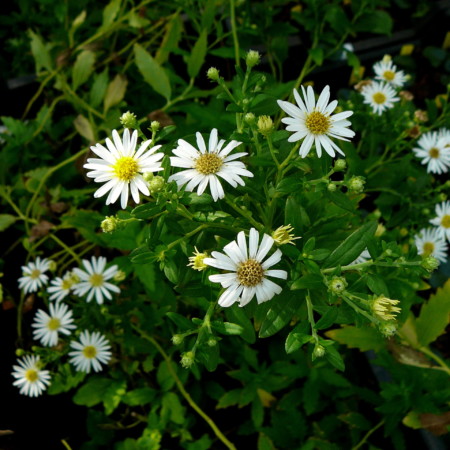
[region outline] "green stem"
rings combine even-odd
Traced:
[[[357,445],[352,448],[352,450],[357,450],[363,446],[367,441],[370,436],[377,430],[382,426],[383,426],[385,422],[383,418],[377,425],[376,425],[366,433],[362,439]]]
[[[169,250],[176,246],[180,243],[199,232],[208,227],[208,225],[207,224],[203,224],[188,233],[187,233],[182,237],[174,241],[167,246],[167,250]]]
[[[215,423],[197,404],[186,390],[181,380],[172,366],[172,360],[156,340],[135,326],[131,325],[141,336],[143,338],[150,342],[159,352],[165,361],[168,369],[176,384],[179,391],[184,398],[194,411],[196,411],[205,421],[210,427],[219,440],[230,450],[237,450],[234,444],[228,440]]]
[[[264,226],[258,222],[254,219],[253,218],[249,212],[245,211],[235,204],[233,202],[228,196],[225,196],[225,200],[227,204],[239,214],[250,222],[255,228],[259,230],[263,230]]]
[[[317,331],[315,327],[315,323],[313,311],[313,307],[310,296],[309,290],[307,291],[306,300],[308,316],[308,321],[310,322],[312,335],[316,343],[316,345],[319,341],[318,335]]]
[[[272,139],[270,135],[268,135],[266,139],[267,139],[269,149],[272,157],[278,169],[280,166],[280,164],[277,158],[275,152],[275,148],[274,150]]]
[[[423,346],[424,347],[420,347],[417,349],[432,359],[449,375],[450,375],[450,367],[446,364],[444,360],[442,359],[427,347]]]
[[[50,238],[52,239],[59,245],[68,253],[69,253],[78,264],[81,265],[81,261],[78,255],[69,247],[54,234],[50,234]]]
[[[368,313],[368,312],[364,310],[358,306],[351,300],[346,296],[351,296],[348,292],[347,295],[343,294],[341,298],[353,309],[358,313],[362,315],[368,319],[371,322],[375,324],[379,324],[379,321]]]
[[[240,67],[240,63],[239,50],[240,49],[239,44],[237,32],[236,22],[235,7],[235,0],[230,0],[230,17],[232,32],[234,47],[235,58],[235,62],[238,67]]]
[[[386,263],[369,260],[365,262],[357,264],[353,264],[340,267],[342,271],[353,270],[358,270],[362,268],[374,265],[381,267],[393,267],[398,268],[408,266],[420,266],[422,261],[417,261],[407,262],[407,261],[399,263]],[[323,269],[321,273],[330,273],[337,269],[335,267],[331,268]]]

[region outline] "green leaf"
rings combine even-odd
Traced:
[[[18,219],[14,216],[9,214],[0,214],[0,232],[5,230],[13,224]]]
[[[211,327],[216,331],[222,334],[227,335],[238,335],[242,334],[243,330],[243,327],[237,324],[232,323],[228,322],[214,321],[212,322],[211,323]]]
[[[163,395],[162,401],[162,406],[161,415],[163,416],[168,413],[170,420],[175,423],[180,425],[184,423],[185,419],[185,409],[182,405],[178,397],[174,392],[168,392]]]
[[[288,335],[285,344],[285,350],[287,354],[292,353],[302,347],[306,343],[310,342],[312,338],[310,334],[308,334],[309,328],[310,330],[310,325],[308,321],[304,321],[296,326]]]
[[[178,43],[181,37],[183,25],[181,20],[179,14],[175,14],[170,21],[166,24],[166,32],[159,48],[155,56],[155,60],[161,65],[165,63],[169,56],[172,51],[178,49]]]
[[[242,390],[240,389],[235,389],[228,391],[220,398],[216,408],[217,409],[225,408],[238,404],[240,400]]]
[[[201,33],[190,54],[187,61],[187,68],[190,78],[195,78],[198,74],[204,62],[207,50],[207,31],[205,28]]]
[[[79,53],[74,64],[72,72],[72,79],[73,89],[75,92],[78,87],[86,82],[92,74],[95,62],[95,53],[89,50],[85,50]]]
[[[327,197],[336,205],[343,209],[353,213],[355,210],[355,206],[348,196],[339,191],[335,191],[337,192],[327,192]]]
[[[104,408],[105,406],[105,412],[108,416],[117,408],[126,392],[126,380],[109,380],[110,382],[104,393],[102,397]]]
[[[135,61],[138,68],[145,81],[158,93],[160,94],[168,100],[171,98],[171,86],[165,71],[151,55],[139,44],[134,44]]]
[[[94,81],[91,88],[89,95],[89,103],[93,108],[97,108],[102,102],[104,98],[108,84],[109,77],[108,76],[108,70],[107,68],[99,74],[94,77]]]
[[[375,221],[367,223],[354,232],[343,241],[330,255],[324,262],[324,267],[334,267],[340,265],[345,265],[354,261],[362,252],[367,246],[369,242],[373,237],[378,225]]]
[[[40,72],[43,67],[48,70],[52,70],[53,64],[47,46],[39,35],[35,34],[31,29],[28,31],[31,41],[31,52],[32,52],[36,67],[36,73]]]
[[[94,376],[87,381],[76,393],[73,398],[74,403],[78,405],[83,405],[89,407],[91,407],[99,403],[103,400],[103,397],[112,380],[107,378],[98,376]]]
[[[113,106],[121,102],[125,95],[126,90],[128,82],[125,76],[121,74],[117,74],[113,80],[109,84],[107,88],[106,93],[104,100],[104,111],[106,112]]]
[[[147,387],[135,389],[126,393],[122,400],[126,405],[133,406],[138,406],[148,404],[152,402],[156,395],[157,390]]]
[[[103,13],[103,17],[102,28],[105,28],[112,24],[120,9],[121,0],[113,0],[104,8]]]
[[[311,57],[314,63],[315,63],[319,66],[321,66],[323,62],[324,57],[324,53],[322,48],[317,47],[309,50],[309,54]]]
[[[385,347],[385,340],[377,330],[373,328],[359,328],[352,326],[347,326],[342,328],[326,331],[326,336],[350,348],[357,348],[362,351],[373,350],[379,351]]]
[[[255,342],[256,338],[254,327],[252,323],[246,314],[244,309],[240,307],[235,303],[232,307],[226,308],[225,313],[226,316],[229,321],[239,324],[242,327],[241,338],[245,340],[246,342],[251,344]]]
[[[93,142],[95,139],[94,131],[91,124],[87,118],[80,114],[73,120],[74,126],[78,133],[90,142]]]
[[[135,208],[131,211],[131,213],[135,218],[140,219],[147,219],[151,218],[157,214],[162,211],[162,205],[156,205],[153,203],[147,203],[140,205]]]
[[[345,368],[345,365],[343,360],[341,356],[334,346],[327,346],[326,348],[325,357],[329,363],[339,370],[344,372]]]
[[[174,312],[167,312],[166,315],[178,328],[180,331],[184,331],[192,329],[194,327],[191,321],[184,316]]]
[[[322,276],[314,274],[307,274],[292,283],[291,290],[310,289],[319,289],[324,286],[324,284]]]
[[[367,285],[372,292],[377,295],[384,295],[389,297],[389,290],[383,278],[379,276],[373,274],[369,274],[367,278]]]
[[[326,329],[327,328],[333,324],[337,318],[339,311],[340,310],[336,307],[332,306],[333,307],[329,307],[322,317],[321,317],[315,325],[315,328],[318,330]]]
[[[378,10],[379,11],[374,11],[365,13],[358,19],[355,25],[355,30],[360,32],[361,31],[373,33],[385,34],[389,34],[392,32],[393,20],[387,12]]]
[[[266,316],[261,325],[259,333],[259,337],[264,338],[269,337],[275,334],[287,324],[295,314],[302,302],[302,296],[291,291],[283,291],[280,295],[271,300],[271,306]]]
[[[428,302],[422,306],[419,316],[416,321],[416,328],[418,340],[421,345],[425,346],[434,341],[445,331],[446,327],[449,323],[450,305],[450,279],[443,287],[437,290],[436,294],[431,296]]]
[[[268,436],[263,433],[259,433],[258,437],[258,441],[257,446],[258,444],[257,450],[276,450],[276,448],[272,440]]]
[[[134,266],[134,271],[136,275],[140,281],[149,293],[153,293],[155,290],[155,269],[153,264],[141,264]]]

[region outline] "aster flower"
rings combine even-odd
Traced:
[[[42,345],[51,347],[57,345],[59,333],[69,335],[76,327],[73,323],[74,319],[71,311],[66,304],[58,303],[56,305],[50,304],[49,308],[50,314],[40,309],[37,312],[32,327],[36,328],[33,333],[33,338],[40,341]]]
[[[450,201],[446,201],[436,205],[435,210],[437,217],[431,220],[430,219],[430,223],[436,226],[438,233],[441,237],[450,241]]]
[[[69,295],[73,286],[75,282],[71,273],[67,273],[64,277],[58,277],[52,280],[51,285],[47,288],[47,292],[52,295],[50,295],[49,300],[59,302]]]
[[[79,296],[83,296],[88,293],[86,301],[90,302],[94,296],[98,304],[103,304],[104,297],[109,300],[112,300],[112,296],[110,292],[120,293],[120,289],[113,284],[107,281],[115,276],[118,271],[118,266],[114,265],[105,270],[106,263],[107,261],[105,257],[92,257],[90,262],[87,260],[83,260],[83,265],[86,271],[76,268],[72,271],[79,277],[80,282],[74,285],[74,293]]]
[[[266,277],[273,277],[283,279],[287,279],[287,272],[283,270],[275,270],[269,269],[281,260],[281,252],[278,248],[268,259],[264,260],[274,243],[274,239],[265,233],[259,246],[259,232],[252,227],[249,234],[249,240],[248,247],[244,232],[239,233],[236,240],[226,245],[223,250],[225,254],[214,251],[211,258],[205,258],[204,263],[210,266],[230,272],[228,273],[209,276],[209,280],[216,283],[220,283],[225,290],[218,300],[220,306],[227,307],[238,301],[241,306],[245,306],[256,295],[258,303],[268,301],[281,292],[282,288]]]
[[[218,140],[218,133],[217,129],[212,129],[209,139],[208,148],[202,135],[197,131],[196,136],[198,149],[182,139],[178,140],[178,147],[172,151],[175,156],[170,157],[171,167],[179,167],[187,169],[170,176],[169,181],[175,180],[179,188],[187,184],[186,191],[191,192],[197,187],[197,194],[201,195],[209,185],[212,197],[216,201],[224,197],[225,194],[221,183],[219,177],[226,181],[235,188],[239,185],[244,186],[246,182],[240,177],[253,177],[252,173],[246,169],[244,163],[235,160],[248,154],[244,152],[229,154],[242,143],[232,139],[222,150],[225,140]]]
[[[423,161],[420,162],[424,165],[427,164],[427,172],[440,174],[448,172],[450,165],[450,146],[446,147],[446,141],[444,136],[441,137],[437,132],[428,132],[421,136],[417,143],[419,147],[413,148],[413,153]]]
[[[117,131],[113,130],[112,135],[114,143],[108,138],[105,140],[107,148],[98,143],[90,149],[102,159],[89,158],[83,167],[92,170],[86,174],[96,182],[105,184],[94,193],[95,198],[101,197],[109,192],[105,205],[113,204],[120,197],[122,210],[126,208],[130,191],[135,204],[140,202],[139,191],[146,195],[151,195],[141,174],[147,172],[155,172],[163,170],[160,162],[164,155],[163,153],[154,153],[162,146],[158,145],[146,151],[152,141],[148,140],[142,143],[136,152],[136,147],[138,134],[136,129],[131,136],[129,130],[125,129],[122,141]]]
[[[19,288],[23,290],[25,294],[35,292],[43,286],[48,283],[48,276],[44,274],[49,268],[51,262],[47,259],[42,259],[38,256],[35,261],[30,263],[26,266],[22,266],[23,276],[18,279],[19,284]]]
[[[330,95],[330,89],[328,85],[323,89],[316,103],[314,93],[312,86],[308,86],[306,92],[302,85],[303,101],[296,89],[292,90],[298,106],[286,101],[278,100],[277,103],[290,117],[283,118],[282,122],[288,125],[285,130],[295,132],[288,139],[289,142],[295,142],[304,139],[300,148],[299,154],[304,158],[309,152],[314,143],[318,157],[322,156],[322,146],[331,157],[335,157],[335,151],[343,155],[345,155],[334,142],[329,138],[334,138],[347,141],[355,135],[353,131],[347,128],[351,123],[346,119],[353,114],[353,111],[345,111],[334,115],[330,115],[336,108],[338,102],[335,100],[329,103]]]
[[[96,373],[102,370],[102,364],[107,364],[111,358],[111,347],[108,340],[98,332],[91,333],[85,329],[80,335],[79,342],[73,340],[69,346],[75,350],[69,352],[70,361],[75,367],[77,371],[89,373],[93,369]]]
[[[396,92],[393,87],[386,83],[373,81],[371,84],[364,86],[361,92],[364,98],[363,102],[370,105],[372,108],[374,113],[381,115],[384,111],[393,107],[395,102],[399,101],[399,97],[396,96]]]
[[[376,75],[375,78],[382,81],[386,82],[396,87],[402,87],[406,81],[407,77],[402,70],[397,70],[397,66],[393,64],[392,60],[383,60],[376,63],[373,67],[373,69]]]
[[[445,147],[450,147],[450,130],[446,129],[447,128],[443,128],[438,131],[438,139],[443,141]]]
[[[418,250],[418,254],[427,257],[431,255],[444,264],[447,260],[447,255],[448,247],[445,241],[445,238],[440,235],[439,231],[435,227],[430,229],[422,229],[415,237],[415,244]]]
[[[48,370],[41,370],[41,365],[39,356],[27,355],[17,361],[18,365],[13,365],[14,372],[12,372],[12,376],[16,379],[12,385],[20,387],[20,394],[26,395],[32,397],[37,397],[44,391],[45,391],[50,383],[50,374]]]

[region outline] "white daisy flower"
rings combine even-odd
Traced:
[[[211,275],[208,279],[213,282],[220,283],[225,290],[217,301],[221,307],[228,307],[238,301],[241,306],[245,306],[256,295],[258,304],[267,301],[281,292],[282,288],[266,277],[273,277],[283,279],[287,279],[287,272],[283,270],[269,270],[269,268],[278,263],[281,259],[282,252],[278,249],[265,261],[263,260],[274,244],[274,239],[265,233],[259,246],[259,232],[252,227],[249,234],[249,241],[248,248],[244,232],[239,233],[236,240],[229,243],[223,249],[226,254],[215,251],[211,253],[212,258],[206,258],[202,261],[210,266],[229,271],[230,273]]]
[[[62,277],[57,277],[51,281],[51,285],[47,288],[47,292],[52,295],[50,295],[49,300],[59,302],[69,295],[71,291],[74,284],[74,280],[72,275],[70,272]]]
[[[363,87],[361,92],[364,98],[363,103],[368,104],[372,107],[374,113],[381,115],[385,110],[393,107],[395,102],[399,101],[399,97],[396,96],[397,94],[393,87],[386,83],[373,81],[373,82]]]
[[[146,195],[150,195],[148,187],[141,174],[148,172],[157,172],[163,169],[160,162],[164,155],[163,153],[155,153],[162,145],[157,145],[146,151],[152,141],[148,140],[142,143],[140,147],[136,152],[138,132],[134,131],[131,137],[129,130],[125,129],[122,141],[117,131],[113,130],[112,135],[114,143],[108,138],[105,140],[107,148],[98,143],[90,149],[102,159],[89,158],[83,167],[91,170],[86,176],[93,178],[95,182],[106,183],[93,194],[96,199],[109,192],[105,205],[113,204],[120,196],[121,208],[126,209],[130,189],[135,204],[140,202],[139,191]]]
[[[198,149],[182,139],[178,139],[178,147],[172,151],[175,156],[170,157],[171,167],[179,167],[188,169],[170,176],[169,181],[175,180],[179,189],[186,184],[186,191],[191,192],[198,186],[196,194],[201,195],[205,190],[209,184],[212,197],[216,201],[225,196],[219,177],[226,181],[235,188],[239,185],[244,186],[245,182],[241,177],[253,177],[252,173],[246,169],[244,163],[235,160],[248,154],[246,152],[242,152],[229,155],[241,142],[233,140],[222,149],[226,140],[218,140],[218,133],[217,129],[212,129],[207,149],[203,136],[197,131],[196,136]]]
[[[74,274],[78,276],[81,281],[73,286],[74,293],[79,296],[84,296],[87,292],[88,294],[86,301],[90,302],[94,296],[98,304],[103,304],[104,297],[109,300],[112,300],[112,296],[110,292],[120,293],[120,289],[112,283],[106,282],[115,276],[119,270],[117,265],[114,265],[105,270],[105,268],[107,261],[105,257],[92,257],[90,262],[87,260],[82,260],[85,271],[78,268],[73,269]]]
[[[289,142],[295,142],[304,139],[299,152],[300,156],[306,157],[314,143],[318,157],[322,156],[322,146],[331,157],[335,157],[335,150],[344,156],[344,154],[334,142],[329,138],[334,138],[347,141],[355,135],[353,131],[347,128],[351,123],[346,119],[353,114],[353,111],[347,111],[332,115],[331,114],[335,109],[338,103],[336,99],[328,104],[330,97],[330,89],[328,85],[323,89],[316,103],[313,88],[308,86],[306,92],[303,86],[301,86],[303,97],[303,101],[296,89],[293,92],[297,106],[287,101],[277,100],[278,105],[290,116],[282,119],[283,123],[287,124],[286,130],[294,132],[288,139]]]
[[[438,260],[444,264],[447,260],[447,255],[448,247],[445,239],[441,236],[436,228],[432,229],[422,229],[414,238],[416,247],[417,247],[419,255],[423,255],[424,257],[431,256],[435,257]]]
[[[366,249],[364,250],[363,250],[361,254],[352,262],[348,265],[353,265],[362,263],[366,262],[372,258],[368,250]]]
[[[438,131],[438,138],[443,141],[445,147],[450,147],[450,130],[446,129],[447,128],[443,128]]]
[[[85,330],[80,335],[79,342],[73,340],[69,346],[75,350],[68,353],[71,357],[70,362],[74,365],[77,371],[89,373],[93,369],[96,373],[102,370],[101,364],[107,364],[111,358],[111,347],[108,340],[98,332],[89,333],[89,331]]]
[[[407,77],[403,71],[397,69],[396,65],[393,64],[392,60],[383,60],[376,63],[373,67],[373,69],[376,75],[375,78],[379,80],[384,81],[396,87],[402,87],[406,81]]]
[[[427,172],[440,174],[448,172],[450,165],[450,147],[445,147],[445,137],[441,137],[437,132],[429,132],[422,135],[416,144],[420,147],[413,148],[413,153],[422,160],[420,164],[427,165]]]
[[[435,210],[437,217],[431,220],[429,222],[437,227],[438,233],[441,237],[450,241],[450,201],[447,201],[440,204],[436,205]]]
[[[57,345],[59,332],[60,333],[67,335],[71,334],[71,331],[77,327],[72,323],[74,321],[72,312],[66,304],[58,303],[56,305],[50,304],[49,309],[51,314],[48,314],[44,311],[39,309],[36,314],[32,327],[37,329],[33,331],[33,338],[40,341],[42,345],[51,347]]]
[[[17,361],[19,365],[14,365],[12,375],[16,380],[12,385],[20,387],[20,394],[26,395],[32,397],[37,397],[44,391],[45,391],[50,383],[50,374],[48,370],[41,370],[40,360],[39,356],[27,355]]]
[[[43,273],[48,270],[51,262],[47,259],[42,259],[38,256],[35,261],[30,263],[26,266],[22,266],[23,276],[18,279],[19,284],[19,288],[23,290],[25,294],[38,291],[42,287],[48,283],[48,276]]]

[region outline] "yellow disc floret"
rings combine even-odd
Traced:
[[[223,159],[215,153],[205,153],[200,156],[195,162],[195,169],[203,175],[216,174],[221,168],[223,164]]]
[[[61,325],[61,323],[60,319],[56,318],[52,318],[48,321],[47,326],[47,328],[52,331],[55,331],[59,329]]]
[[[87,358],[91,359],[96,357],[97,353],[97,349],[93,346],[85,346],[83,350],[83,355]]]
[[[138,171],[138,162],[134,158],[126,156],[127,157],[122,157],[117,160],[113,167],[114,173],[117,178],[123,181],[127,181],[128,182],[132,180],[136,175]]]
[[[386,101],[386,96],[384,93],[380,92],[377,92],[373,94],[373,101],[378,104],[384,104]]]
[[[394,72],[390,70],[386,70],[383,74],[383,78],[388,81],[390,81],[394,80],[395,76],[395,72]]]
[[[444,215],[441,221],[441,225],[445,228],[450,228],[450,215]]]
[[[90,282],[93,287],[98,287],[102,286],[104,279],[102,275],[100,274],[94,273],[96,274],[91,275],[89,279]]]
[[[25,372],[24,377],[25,377],[27,381],[34,383],[35,382],[39,379],[39,376],[37,370],[33,369],[29,369]]]
[[[31,272],[30,277],[30,278],[35,279],[39,278],[40,274],[41,276],[41,271],[37,269],[35,269]]]
[[[237,271],[237,277],[240,284],[247,287],[253,287],[261,283],[264,277],[264,270],[259,262],[253,259],[249,259],[240,264]]]
[[[432,158],[439,158],[440,154],[440,153],[439,149],[435,148],[431,148],[429,151],[429,156]]]
[[[317,135],[325,134],[329,130],[331,123],[330,118],[322,113],[318,111],[313,111],[306,116],[305,124],[308,129],[312,134]]]

